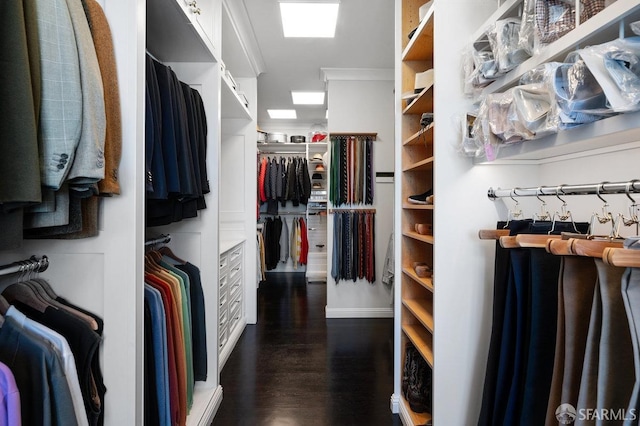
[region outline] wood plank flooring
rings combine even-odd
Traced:
[[[390,398],[393,392],[393,319],[326,319],[324,311],[326,303],[326,284],[307,284],[303,273],[270,273],[266,282],[262,283],[258,291],[258,323],[247,327],[221,373],[223,400],[212,425],[228,426],[235,425],[296,426],[300,425],[339,426],[376,426],[401,425],[400,418],[390,412]]]

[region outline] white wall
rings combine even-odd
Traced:
[[[374,172],[392,172],[394,167],[394,84],[392,80],[329,80],[328,85],[329,132],[377,133],[377,138],[374,144]],[[376,262],[376,281],[371,285],[365,280],[335,282],[331,277],[332,240],[333,220],[332,215],[328,215],[328,260],[326,317],[393,317],[392,291],[381,282],[382,270],[390,235],[393,229],[393,205],[394,191],[393,184],[376,182],[373,208],[376,208],[375,244]]]
[[[256,125],[255,119],[249,120],[245,118],[234,119],[224,118],[222,122],[221,132],[220,185],[220,241],[231,241],[238,242],[245,239],[244,252],[244,264],[243,268],[245,286],[244,303],[246,323],[255,324],[257,320],[256,267],[255,221],[256,217],[256,200],[255,195],[257,190],[255,144]],[[257,115],[257,78],[236,78],[237,82],[249,101],[249,110],[252,117]]]
[[[527,186],[539,181],[536,166],[510,166],[488,165],[474,166],[471,159],[458,156],[454,148],[458,135],[455,118],[464,112],[469,103],[462,93],[459,75],[460,53],[468,40],[468,35],[461,34],[460,28],[468,28],[471,33],[492,10],[483,0],[477,3],[447,0],[436,4],[435,17],[436,42],[434,49],[435,80],[434,87],[435,102],[434,191],[435,196],[434,227],[435,246],[434,253],[434,424],[469,425],[477,423],[490,333],[493,291],[493,242],[478,240],[478,229],[495,227],[496,221],[505,218],[503,205],[489,200],[486,194],[489,187]]]

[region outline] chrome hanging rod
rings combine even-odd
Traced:
[[[158,244],[165,244],[170,242],[172,237],[168,234],[163,234],[158,237],[145,241],[145,246],[152,246]]]
[[[299,157],[306,158],[304,154],[304,153],[297,151],[261,151],[260,150],[259,155],[267,155],[271,154],[286,155],[292,157]]]
[[[626,182],[604,182],[593,184],[567,185],[547,186],[521,188],[517,187],[509,189],[493,188],[488,189],[487,196],[492,200],[499,198],[512,197],[535,196],[579,195],[596,195],[617,194],[640,193],[640,179],[634,179]]]
[[[43,256],[39,259],[35,256],[31,256],[31,258],[22,261],[14,262],[10,264],[0,266],[0,275],[7,275],[15,273],[28,272],[43,272],[47,269],[49,265],[49,261],[47,256]]]

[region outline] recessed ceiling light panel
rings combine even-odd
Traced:
[[[339,2],[335,1],[331,2],[311,2],[296,2],[280,1],[280,8],[283,27],[284,37],[307,37],[330,38],[334,37],[339,6]]]
[[[324,103],[325,92],[317,92],[295,91],[291,91],[293,104],[298,105],[323,105]]]
[[[297,118],[296,111],[291,109],[268,109],[267,111],[271,119],[295,119]]]

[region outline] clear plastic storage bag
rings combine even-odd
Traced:
[[[497,73],[501,75],[506,73],[529,58],[530,54],[525,50],[519,47],[521,22],[518,18],[508,18],[506,19],[498,20],[487,34],[496,63]]]
[[[536,35],[540,43],[546,44],[554,41],[575,28],[576,23],[575,14],[575,0],[571,2],[564,0],[535,0],[535,11],[536,15],[535,19]],[[581,5],[580,22],[584,22],[605,8],[605,0],[582,0]]]
[[[606,96],[610,108],[615,112],[628,112],[640,110],[640,37],[632,37],[623,39],[618,39],[610,42],[581,49],[576,54],[585,63]]]

